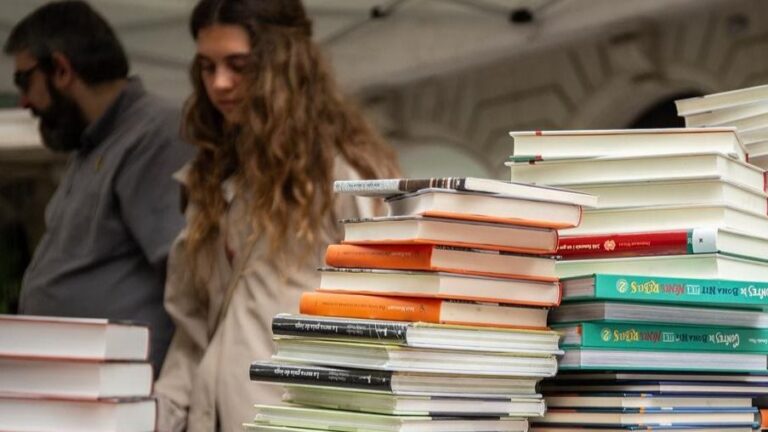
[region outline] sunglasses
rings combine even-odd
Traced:
[[[21,92],[26,93],[29,89],[32,75],[36,69],[40,67],[39,63],[25,70],[15,71],[13,77],[13,81],[15,85]]]

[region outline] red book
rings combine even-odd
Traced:
[[[559,239],[557,252],[564,259],[610,258],[634,256],[670,255],[717,252],[716,243],[717,229],[693,229],[686,230],[602,234],[570,236],[563,236]]]

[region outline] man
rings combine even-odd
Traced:
[[[44,144],[55,151],[71,153],[68,166],[59,186],[45,210],[46,231],[24,276],[19,309],[23,314],[106,318],[147,323],[151,330],[151,361],[158,372],[173,331],[172,324],[163,307],[163,296],[167,254],[172,242],[184,224],[179,207],[179,187],[172,179],[172,174],[190,158],[192,149],[179,141],[179,113],[145,91],[138,79],[128,77],[129,66],[125,52],[108,23],[82,0],[48,3],[27,16],[13,28],[3,50],[15,60],[14,81],[21,93],[21,101],[40,121],[40,131]]]

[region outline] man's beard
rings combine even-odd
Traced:
[[[46,79],[46,83],[51,102],[49,107],[45,111],[32,109],[34,115],[40,118],[39,129],[44,145],[54,151],[61,152],[68,152],[79,149],[82,145],[81,139],[84,131],[87,126],[87,122],[80,108],[74,100],[58,91],[53,85],[50,79]]]

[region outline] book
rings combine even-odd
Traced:
[[[768,354],[768,330],[743,328],[688,326],[677,326],[665,324],[643,324],[597,323],[586,322],[567,325],[559,325],[554,328],[562,335],[561,346],[568,347],[651,350],[664,351],[761,353]]]
[[[155,401],[150,399],[137,399],[123,400],[119,399],[79,400],[10,397],[0,396],[0,430],[19,432],[74,432],[93,431],[116,432],[141,432],[154,431],[156,412]]]
[[[615,274],[625,272],[629,274],[652,275],[660,277],[726,279],[734,280],[743,279],[763,283],[768,281],[768,265],[765,261],[748,259],[722,254],[695,254],[693,255],[675,255],[576,260],[567,260],[558,262],[556,268],[559,277],[564,278],[586,275],[592,273],[602,273]]]
[[[487,195],[435,189],[427,189],[413,193],[391,197],[386,200],[388,208],[388,216],[422,216],[473,221],[503,223],[514,225],[558,229],[578,226],[581,219],[582,210],[580,205],[546,201],[521,199],[499,195]]]
[[[764,190],[766,183],[764,170],[742,161],[737,160],[720,153],[704,152],[673,155],[616,156],[575,159],[571,158],[534,160],[530,162],[527,157],[519,161],[514,156],[505,164],[510,167],[511,179],[515,181],[570,187],[577,185],[651,181],[662,179],[685,179],[693,177],[711,177],[737,184],[753,189]]]
[[[148,356],[149,342],[149,331],[147,327],[131,323],[121,323],[109,321],[105,319],[67,318],[15,315],[0,315],[0,355],[5,356],[95,360],[146,360]]]
[[[630,380],[626,381],[604,380],[579,380],[559,379],[555,381],[543,382],[541,386],[546,395],[578,392],[581,395],[613,393],[639,393],[666,396],[706,396],[751,398],[768,394],[768,386],[761,384],[737,382],[678,381],[658,380]],[[571,372],[565,372],[570,376]]]
[[[275,316],[272,321],[272,332],[275,338],[290,337],[302,337],[315,339],[336,340],[370,343],[381,343],[419,348],[432,348],[478,351],[508,352],[524,354],[545,355],[561,353],[558,347],[559,335],[553,331],[512,329],[500,329],[484,327],[452,326],[440,324],[388,321],[286,314],[282,313]]]
[[[648,393],[628,393],[576,394],[560,394],[546,395],[547,406],[551,408],[588,408],[592,407],[609,408],[666,408],[670,409],[677,408],[747,408],[752,406],[752,399],[748,397],[722,397],[697,395],[699,396],[667,396]]]
[[[529,432],[565,432],[569,431],[588,432],[618,432],[641,431],[651,432],[656,431],[675,431],[696,432],[754,432],[753,426],[721,426],[723,425],[708,427],[675,426],[671,425],[653,426],[632,425],[613,427],[600,426],[590,427],[568,424],[569,425],[545,424],[533,425],[529,428]]]
[[[382,392],[400,395],[422,395],[491,398],[512,397],[537,398],[541,396],[537,391],[537,385],[541,378],[533,377],[509,377],[449,374],[439,373],[425,373],[331,367],[296,364],[282,364],[267,362],[253,362],[250,367],[249,374],[251,380],[269,383],[356,389],[374,392]]]
[[[521,305],[552,306],[559,304],[561,295],[561,288],[559,282],[547,282],[502,278],[481,277],[438,272],[397,271],[385,270],[322,268],[319,291],[330,292],[341,292],[361,294],[376,294],[394,296],[432,297],[445,299],[487,302],[509,303]]]
[[[738,133],[742,133],[748,131],[763,128],[768,124],[768,112],[760,114],[730,121],[727,122],[727,126],[734,127],[738,130]]]
[[[299,310],[301,314],[401,321],[417,321],[448,324],[458,324],[480,326],[545,329],[548,312],[547,308],[522,307],[499,303],[486,303],[446,300],[422,297],[400,297],[322,292],[302,293]]]
[[[437,416],[433,417],[425,416],[396,416],[314,408],[307,408],[295,406],[278,406],[256,405],[257,411],[255,422],[256,430],[263,425],[274,426],[284,426],[301,428],[356,432],[418,432],[422,431],[441,432],[481,431],[490,432],[527,432],[529,422],[525,419],[512,417],[488,417],[482,418]]]
[[[627,349],[568,348],[567,348],[565,353],[559,360],[559,366],[560,370],[575,369],[662,370],[697,371],[758,372],[768,372],[767,362],[768,358],[765,354],[747,353],[692,352],[655,351]]]
[[[102,362],[25,358],[0,357],[0,395],[41,396],[55,398],[84,399],[94,399],[129,397],[147,397],[151,394],[153,378],[151,365],[147,363],[129,362]]]
[[[742,309],[730,309],[707,307],[700,307],[600,301],[566,303],[551,311],[549,321],[553,324],[591,321],[606,322],[657,323],[709,326],[722,326],[756,328],[763,328],[768,327],[768,314],[761,311]]]
[[[687,115],[684,117],[685,121],[686,127],[728,126],[732,126],[730,122],[759,115],[768,113],[768,104],[764,99],[760,101],[716,110]]]
[[[471,177],[446,177],[442,178],[412,179],[338,180],[334,182],[334,193],[346,193],[364,196],[391,196],[412,193],[427,189],[442,189],[466,192],[471,192],[502,195],[510,197],[532,200],[543,200],[592,207],[596,205],[597,201],[596,197],[575,191],[530,184]]]
[[[561,237],[558,243],[558,254],[564,259],[611,258],[647,256],[718,253],[740,257],[768,260],[768,238],[757,237],[722,228],[697,228],[679,230],[577,235]]]
[[[768,127],[761,127],[753,129],[747,131],[739,132],[740,139],[745,146],[749,145],[753,143],[768,140]]]
[[[634,381],[638,382],[661,381],[671,382],[690,381],[698,384],[721,383],[742,383],[760,386],[768,385],[768,375],[750,374],[733,374],[711,373],[689,372],[676,372],[676,373],[633,371],[574,371],[560,374],[554,378],[558,380],[591,382],[594,381]]]
[[[671,425],[699,427],[710,426],[714,427],[731,426],[754,426],[757,409],[749,407],[714,410],[698,410],[685,408],[677,409],[655,409],[612,411],[586,408],[572,409],[550,409],[543,417],[530,420],[535,423],[568,425],[579,424],[592,426],[603,425],[619,426],[626,425],[651,426],[667,426]]]
[[[597,299],[639,302],[674,303],[707,306],[722,306],[759,309],[768,306],[768,283],[764,283],[748,281],[644,276],[623,274],[595,274],[591,275],[563,279],[563,299],[568,301]]]
[[[592,130],[537,131],[509,132],[513,140],[513,155],[517,158],[525,156],[546,159],[550,158],[648,155],[653,154],[662,155],[683,154],[697,151],[702,152],[719,152],[746,162],[746,151],[738,137],[735,128],[725,127],[716,128],[687,128]]]
[[[764,215],[768,213],[768,196],[763,190],[744,186],[714,177],[692,177],[685,179],[678,178],[672,179],[663,178],[651,181],[645,181],[614,183],[595,183],[570,185],[573,188],[599,197],[599,208],[603,209],[627,207],[656,206],[711,205],[722,205]]]
[[[590,234],[672,230],[694,227],[719,227],[758,237],[768,238],[768,217],[762,213],[752,212],[726,205],[701,204],[695,205],[630,207],[606,209],[600,209],[585,211],[582,221],[578,227],[561,231],[562,236]]]
[[[344,220],[344,243],[355,244],[430,244],[478,249],[485,249],[534,254],[551,254],[557,250],[558,232],[553,229],[521,227],[506,224],[471,222],[446,219],[414,217],[402,217],[388,218],[379,218],[357,219]]]
[[[451,373],[471,375],[524,376],[537,377],[553,376],[557,370],[557,362],[553,356],[527,355],[460,350],[416,348],[388,345],[341,342],[300,338],[279,338],[274,340],[277,350],[272,358],[277,361],[307,363],[326,366],[428,373]]]
[[[337,244],[328,246],[324,260],[328,266],[347,268],[358,268],[435,271],[473,275],[547,281],[553,282],[558,280],[555,274],[555,262],[552,257],[536,256],[496,251],[436,245],[366,245]]]
[[[694,114],[724,109],[752,103],[759,103],[768,99],[768,85],[761,85],[752,87],[717,93],[701,96],[677,100],[675,102],[679,116],[688,116]]]
[[[319,388],[305,387],[286,385],[283,401],[294,404],[313,407],[371,413],[394,415],[455,416],[490,416],[501,417],[505,416],[522,417],[542,416],[545,409],[543,399],[525,398],[487,398],[411,396],[364,392],[345,389]]]

